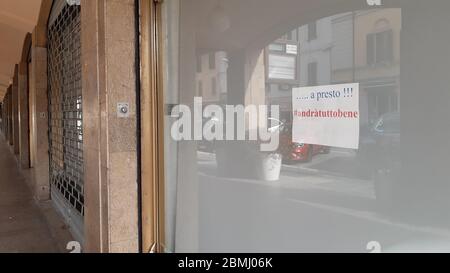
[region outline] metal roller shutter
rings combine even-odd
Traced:
[[[82,99],[81,84],[80,11],[80,5],[69,5],[64,1],[57,1],[53,8],[48,27],[48,71],[49,129],[50,177],[52,200],[65,217],[78,240],[83,241],[84,194],[84,186],[83,175],[84,171],[83,160]]]

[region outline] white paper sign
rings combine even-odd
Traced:
[[[293,89],[293,142],[354,149],[359,149],[360,120],[359,99],[359,83],[346,84],[297,88]]]
[[[297,55],[298,51],[298,47],[297,45],[293,45],[287,44],[286,47],[286,53],[288,54],[292,54]]]

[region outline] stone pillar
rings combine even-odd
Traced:
[[[33,193],[36,199],[41,200],[48,200],[50,197],[49,170],[48,139],[48,120],[47,113],[48,109],[47,94],[47,50],[40,37],[44,36],[46,31],[38,27],[33,31],[32,38],[31,56],[32,60],[30,75],[30,108],[31,126],[30,130],[31,138],[31,150],[33,166],[32,175],[32,183]]]
[[[19,113],[19,145],[20,155],[19,160],[22,168],[30,168],[29,137],[29,122],[28,99],[28,77],[27,72],[28,68],[28,64],[24,62],[21,62],[18,67],[18,99],[19,105],[18,109]]]
[[[9,145],[13,145],[12,123],[12,86],[10,85],[7,90],[6,101],[6,122],[7,120],[6,129],[6,134],[7,142]]]
[[[258,106],[266,104],[265,70],[264,55],[264,48],[253,46],[229,52],[228,56],[229,64],[227,77],[228,81],[227,100],[229,105],[240,105],[247,106],[251,105]],[[248,144],[244,142],[229,141],[224,143],[224,160],[219,166],[220,173],[229,177],[244,178],[254,177],[253,169],[249,162],[240,161],[243,147],[248,148]],[[258,127],[263,124],[251,122],[249,120],[250,116],[246,116],[246,128],[250,131],[258,130]],[[235,138],[237,135],[237,124],[235,124]]]
[[[19,104],[18,97],[19,99],[18,88],[18,65],[15,65],[15,69],[12,88],[12,107],[13,112],[12,116],[13,124],[13,144],[14,152],[17,156],[20,152],[19,147]]]
[[[4,95],[3,99],[0,104],[1,114],[1,120],[2,118],[1,126],[1,130],[3,134],[5,133],[4,126],[5,122],[4,124],[5,113],[4,115],[5,109],[5,99],[6,95]]]
[[[83,0],[81,4],[82,44],[82,78],[84,147],[85,183],[85,242],[84,251],[89,252],[139,252],[137,171],[136,130],[136,90],[135,51],[134,0],[117,1],[95,0]],[[117,117],[117,103],[129,103],[130,109],[128,117]]]
[[[266,82],[265,55],[265,51],[264,46],[263,48],[250,46],[246,51],[246,55],[245,74],[247,84],[246,89],[240,92],[245,92],[245,105],[254,105],[258,106],[262,105],[266,105]]]
[[[8,140],[10,145],[12,146],[13,144],[13,134],[12,117],[13,113],[12,108],[13,110],[12,103],[12,85],[10,85],[8,89]]]
[[[13,125],[13,100],[12,89],[12,85],[10,85],[8,89],[8,112],[8,136],[9,144],[12,146],[14,144]]]

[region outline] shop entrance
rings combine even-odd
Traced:
[[[80,5],[69,5],[64,1],[55,1],[48,24],[48,82],[49,120],[49,140],[50,172],[51,196],[54,203],[64,216],[74,232],[76,239],[82,242],[83,234],[84,201],[83,160],[82,100],[81,84],[80,15]]]
[[[168,0],[150,8],[148,30],[150,49],[144,52],[150,61],[146,66],[149,77],[146,87],[152,92],[144,94],[147,113],[143,114],[143,129],[144,239],[144,250],[175,252],[366,252],[368,243],[378,241],[386,251],[404,248],[411,251],[424,238],[431,243],[437,238],[449,246],[448,162],[450,129],[443,119],[432,123],[433,118],[447,116],[449,96],[447,71],[450,63],[445,47],[450,43],[448,31],[442,23],[449,24],[444,10],[449,7],[447,2],[438,0],[425,4],[420,1],[383,1],[383,6],[375,9],[365,1],[280,1],[189,1]],[[279,106],[284,129],[280,134],[279,150],[272,153],[262,152],[252,142],[180,140],[173,129],[182,115],[173,110],[178,106],[193,108],[192,102],[197,96],[219,109],[231,105]],[[343,84],[359,84],[358,130],[348,130],[349,134],[338,134],[331,125],[293,119],[293,104],[313,108],[333,108],[332,99],[311,106],[298,100],[308,101],[308,96],[292,96],[311,87],[312,93],[331,91]],[[226,127],[227,120],[219,115],[200,122]],[[328,142],[337,139],[356,139],[354,148]],[[293,141],[304,137],[314,142]],[[306,130],[294,130],[294,125],[303,126]],[[416,43],[420,36],[429,43]],[[441,233],[429,227],[438,227],[446,231]],[[161,33],[160,40],[156,43],[152,39]],[[262,122],[258,127],[273,128]],[[328,140],[315,132],[322,131]]]

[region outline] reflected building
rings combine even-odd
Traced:
[[[324,18],[292,30],[270,44],[266,49],[265,67],[266,73],[266,92],[267,104],[279,104],[284,118],[290,119],[292,108],[292,89],[298,87],[356,82],[360,83],[360,98],[361,124],[366,125],[372,123],[382,115],[386,113],[399,111],[400,99],[400,47],[401,13],[400,9],[381,9],[344,13]]]
[[[330,84],[331,80],[331,70],[332,36],[332,17],[327,17],[310,23],[295,29],[289,32],[269,45],[266,50],[266,69],[267,73],[266,82],[267,99],[269,104],[279,104],[284,119],[290,119],[292,111],[292,89],[296,87],[322,85]]]
[[[210,104],[225,104],[227,91],[227,77],[228,61],[226,52],[220,51],[215,52],[198,53],[196,62],[197,66],[196,80],[197,96],[202,97],[205,105]]]
[[[361,121],[362,125],[372,123],[382,115],[386,113],[399,111],[400,99],[400,47],[401,9],[382,9],[378,10],[359,11],[335,16],[332,21],[333,29],[332,74],[332,83],[360,82]]]

